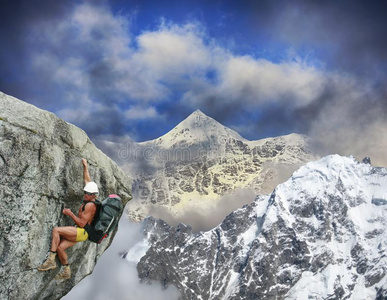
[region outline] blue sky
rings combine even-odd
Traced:
[[[63,119],[84,129],[93,140],[103,139],[123,141],[128,138],[138,141],[153,139],[167,132],[194,111],[198,109],[251,140],[297,132],[316,138],[316,146],[326,152],[375,157],[382,165],[387,144],[386,129],[387,102],[386,98],[387,42],[386,5],[384,1],[203,1],[47,1],[4,1],[0,15],[0,91],[55,113]]]

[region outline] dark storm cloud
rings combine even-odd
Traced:
[[[0,63],[1,67],[0,74],[0,90],[25,99],[38,98],[36,94],[34,98],[26,86],[29,82],[28,78],[31,74],[25,67],[29,59],[28,53],[32,50],[26,46],[26,41],[29,37],[29,28],[34,24],[47,20],[54,21],[65,16],[74,1],[51,1],[47,0],[39,1],[31,1],[27,0],[23,1],[15,0],[17,1],[4,1],[1,3],[0,16],[0,51]]]
[[[124,123],[127,118],[125,111],[134,106],[136,111],[151,112],[146,105],[139,108],[137,104],[163,95],[165,89],[152,78],[153,71],[139,59],[135,61],[130,59],[133,53],[129,29],[130,17],[114,13],[106,1],[65,1],[58,4],[48,1],[42,1],[35,5],[34,1],[13,1],[2,7],[1,30],[0,43],[5,46],[0,48],[0,90],[43,108],[54,112],[67,121],[83,128],[91,136],[106,134],[119,135],[136,132],[136,124]],[[135,118],[141,122],[142,115],[136,114]]]
[[[303,17],[300,23],[301,18],[295,18],[291,20],[294,25],[293,30],[293,36],[297,36],[296,32],[298,31],[298,37],[310,40],[315,43],[322,44],[326,44],[333,48],[332,52],[338,56],[332,60],[345,68],[359,72],[368,74],[371,72],[385,69],[387,61],[387,23],[386,19],[387,13],[387,3],[384,1],[327,1],[320,5],[313,1],[309,2],[305,1],[300,7],[300,13]],[[312,25],[311,30],[304,30],[299,34],[301,26]]]
[[[113,134],[123,134],[124,127],[121,121],[124,117],[121,110],[115,104],[123,98],[120,92],[113,93],[117,76],[110,62],[103,59],[107,56],[109,41],[113,40],[121,24],[110,19],[108,14],[103,9],[107,10],[106,1],[87,1],[85,5],[78,1],[6,1],[0,11],[0,48],[0,90],[45,109],[53,111],[70,121],[86,130],[91,135],[108,133]],[[93,5],[97,7],[95,15],[88,19],[88,8]],[[93,22],[92,17],[98,18],[98,13],[102,16],[99,23],[88,25],[88,21]],[[73,108],[74,112],[63,115],[60,110]],[[84,121],[90,114],[96,122]],[[90,101],[85,106],[80,104],[86,100]]]
[[[326,99],[325,106],[315,111],[316,118],[309,123],[308,135],[312,137],[314,149],[322,155],[337,153],[343,155],[353,155],[360,160],[366,156],[370,156],[374,165],[379,166],[387,166],[387,161],[385,151],[387,144],[387,133],[385,129],[387,128],[387,105],[385,100],[387,95],[385,88],[377,88],[373,87],[372,91],[366,90],[346,90]]]
[[[387,63],[387,24],[386,18],[387,14],[387,1],[353,1],[349,0],[333,1],[315,1],[301,0],[299,1],[247,1],[239,2],[235,8],[245,12],[249,25],[255,28],[255,33],[260,35],[265,34],[268,42],[277,43],[281,40],[285,45],[294,47],[300,51],[308,51],[319,58],[331,68],[342,69],[361,74],[379,76],[379,71],[385,75]]]
[[[103,109],[93,112],[86,118],[84,118],[79,122],[82,128],[93,138],[99,135],[106,135],[110,134],[114,136],[123,136],[126,134],[125,127],[124,117],[118,108],[110,107],[103,107]]]

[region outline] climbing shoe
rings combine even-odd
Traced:
[[[55,269],[57,267],[55,257],[56,259],[56,253],[50,252],[48,257],[44,263],[36,268],[40,271],[47,271],[53,269]]]
[[[58,280],[69,279],[71,276],[71,272],[70,267],[69,265],[65,265],[62,269],[62,271],[55,276],[55,279]]]

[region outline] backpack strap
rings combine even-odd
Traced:
[[[94,227],[96,220],[98,220],[99,215],[101,210],[102,203],[98,200],[96,200],[92,202],[96,205],[96,212],[94,216],[93,220],[90,225],[90,226]]]
[[[86,210],[85,209],[85,207],[88,203],[92,203],[95,204],[97,207],[97,211],[98,209],[98,208],[101,203],[97,200],[93,201],[89,201],[83,200],[84,206],[82,207],[82,211]]]
[[[84,211],[87,204],[90,203],[94,203],[92,204],[96,205],[96,212],[93,218],[93,220],[90,225],[91,226],[93,227],[94,225],[95,219],[96,221],[99,215],[101,206],[101,202],[97,200],[91,201],[87,201],[83,200],[84,205],[83,205],[82,209],[82,213]]]

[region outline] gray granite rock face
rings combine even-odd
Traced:
[[[66,281],[55,281],[54,277],[59,269],[39,273],[35,268],[42,263],[49,249],[51,240],[51,232],[54,226],[73,225],[72,219],[62,214],[63,207],[67,207],[77,214],[83,198],[83,168],[81,159],[85,157],[88,161],[91,178],[99,184],[102,199],[111,193],[119,193],[125,205],[131,198],[131,179],[111,160],[94,146],[84,131],[60,119],[53,114],[35,107],[0,92],[0,245],[0,299],[59,299],[93,270],[96,256],[100,256],[110,244],[114,235],[112,235],[98,247],[98,252],[95,244],[88,241],[78,244],[67,250],[73,275],[71,279]]]

